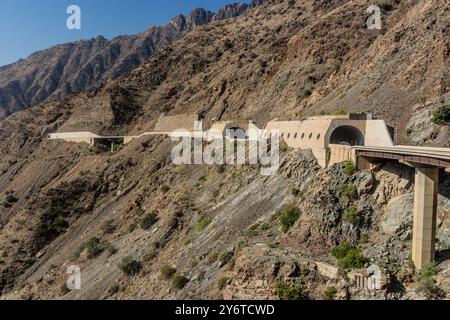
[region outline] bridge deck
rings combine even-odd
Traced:
[[[382,147],[368,147],[356,146],[351,148],[356,151],[358,156],[374,158],[397,160],[401,160],[409,162],[441,167],[450,167],[450,148],[419,147],[417,146],[404,146]]]

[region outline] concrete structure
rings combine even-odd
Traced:
[[[245,140],[252,139],[257,140],[261,136],[262,130],[257,127],[253,122],[249,121],[246,122],[228,121],[215,122],[210,129],[206,133],[206,137],[207,141],[211,141],[217,139],[223,138],[236,139],[240,139]]]
[[[318,162],[321,166],[326,167],[341,162],[352,159],[352,152],[351,147],[356,145],[363,146],[367,145],[374,146],[393,146],[393,143],[390,131],[383,120],[373,120],[371,116],[353,114],[346,116],[329,116],[308,118],[303,121],[274,121],[268,122],[265,128],[267,130],[278,130],[282,139],[292,148],[307,149],[311,149]]]
[[[196,127],[194,126],[198,123],[199,119],[197,114],[182,114],[171,116],[167,116],[163,114],[158,120],[154,129],[154,132],[160,132],[169,133],[174,132],[181,129],[186,130],[192,132],[204,129]]]
[[[155,135],[182,136],[186,134],[192,134],[195,132],[202,132],[203,128],[194,126],[201,124],[198,121],[198,115],[194,114],[180,114],[182,115],[168,116],[163,115],[159,118],[154,130],[150,132],[146,132],[142,134],[133,136],[102,136],[89,132],[76,132],[54,133],[48,136],[48,140],[62,140],[67,142],[82,143],[86,143],[92,146],[103,145],[110,147],[113,152],[115,145],[125,145],[144,136]]]
[[[57,133],[49,135],[49,139],[81,143],[88,143],[93,146],[100,144],[110,146],[113,151],[116,144],[126,144],[137,138],[147,135],[163,135],[176,136],[193,135],[199,133],[209,141],[219,138],[248,139],[267,137],[272,130],[276,130],[280,136],[291,148],[304,149],[311,149],[319,164],[324,167],[349,160],[354,161],[359,169],[370,169],[372,163],[377,163],[381,161],[399,161],[416,169],[412,258],[415,264],[419,268],[430,262],[434,261],[435,253],[436,220],[437,212],[438,176],[439,168],[450,168],[450,148],[434,148],[407,146],[394,146],[392,139],[392,130],[388,128],[383,120],[375,120],[369,115],[350,114],[349,116],[336,116],[314,117],[301,121],[269,121],[264,130],[260,130],[251,122],[227,121],[214,123],[211,129],[205,133],[199,125],[198,115],[161,116],[158,121],[153,132],[148,132],[138,136],[121,136],[115,137],[101,136],[88,132],[81,132]]]
[[[54,133],[49,135],[48,138],[50,140],[63,140],[68,142],[81,143],[85,143],[93,145],[93,139],[95,138],[99,138],[100,136],[90,132],[68,132],[66,133]]]
[[[406,165],[414,167],[416,171],[415,178],[414,201],[413,233],[412,250],[412,258],[416,267],[420,269],[425,265],[435,260],[435,244],[437,219],[438,185],[439,169],[450,168],[450,148],[444,148],[418,147],[410,146],[397,146],[393,147],[354,147],[354,152],[359,169],[364,169],[368,167],[370,163],[388,161],[399,161]]]
[[[377,275],[370,273],[368,269],[356,269],[358,270],[353,270],[348,273],[349,280],[354,286],[365,290],[369,289],[370,290],[382,290],[387,288],[385,287],[389,284],[389,280],[386,275],[381,274]]]
[[[437,213],[438,187],[438,168],[428,167],[419,167],[416,168],[415,181],[415,187],[413,231],[412,252],[412,258],[416,266],[421,267],[430,262],[435,260],[435,241],[436,235]]]

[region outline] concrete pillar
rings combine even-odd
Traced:
[[[417,167],[415,177],[414,212],[413,228],[412,257],[416,268],[420,269],[425,265],[435,260],[435,247],[437,212],[438,178],[439,168],[425,168]]]
[[[360,156],[358,156],[356,161],[355,163],[358,170],[370,170],[371,168],[371,164],[366,157]]]

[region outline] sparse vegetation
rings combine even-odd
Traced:
[[[129,233],[133,233],[136,229],[139,224],[139,221],[137,220],[135,221],[133,221],[128,227],[128,231]]]
[[[354,174],[355,173],[357,169],[356,166],[353,161],[349,160],[344,163],[344,167],[343,171],[346,175],[350,176]]]
[[[19,201],[18,197],[17,199],[13,194],[8,194],[5,199],[2,205],[3,205],[4,208],[8,208],[12,207],[15,203]]]
[[[170,187],[166,185],[163,185],[161,188],[161,192],[165,194],[170,191]]]
[[[424,293],[428,297],[432,299],[438,298],[443,296],[443,292],[436,284],[435,276],[437,275],[437,267],[435,262],[433,262],[423,266],[421,270],[416,273],[415,279],[417,283],[416,286],[417,291]]]
[[[201,217],[195,226],[195,229],[197,233],[201,233],[211,222],[211,219],[205,216],[204,216],[202,217]]]
[[[115,229],[114,222],[114,220],[108,220],[101,226],[101,230],[102,230],[104,234],[110,234],[114,233]]]
[[[360,249],[352,246],[349,243],[345,242],[332,249],[332,254],[338,261],[338,266],[343,269],[351,269],[362,268],[366,265],[366,260],[362,253],[361,253]]]
[[[232,260],[234,255],[234,251],[226,251],[228,252],[223,252],[223,253],[219,255],[218,260],[221,266],[223,266],[227,264]]]
[[[173,279],[172,283],[175,289],[176,289],[180,290],[184,288],[190,280],[185,276],[183,275],[177,274]]]
[[[445,125],[449,123],[450,121],[450,105],[446,105],[444,106],[443,106],[433,113],[433,117],[432,120],[435,124],[440,125]]]
[[[208,259],[208,263],[211,264],[217,261],[219,256],[220,255],[216,252],[213,252],[209,254]]]
[[[291,204],[289,205],[284,207],[279,213],[279,222],[281,227],[281,231],[284,233],[288,232],[289,229],[293,226],[300,216],[300,210],[295,204]]]
[[[158,217],[157,213],[153,211],[154,212],[149,213],[142,218],[139,224],[140,224],[141,229],[146,230],[147,230],[151,227],[158,221]]]
[[[208,177],[206,176],[202,176],[198,179],[198,183],[201,185],[205,183],[208,179]]]
[[[67,229],[69,225],[67,221],[65,220],[63,216],[58,215],[53,219],[45,220],[40,223],[35,233],[35,238],[36,242],[39,247],[53,240]]]
[[[437,274],[437,269],[436,264],[437,263],[433,262],[423,266],[420,271],[417,272],[416,276],[416,280],[420,282],[420,281],[432,278],[436,276]]]
[[[406,134],[407,136],[411,136],[412,132],[413,134],[413,130],[410,126],[408,129],[407,127]]]
[[[108,294],[111,295],[113,295],[119,292],[120,291],[120,287],[117,283],[113,283],[115,284],[112,284],[108,290]]]
[[[289,7],[293,7],[295,5],[296,1],[297,0],[288,0],[288,2],[287,2]]]
[[[357,197],[357,191],[355,187],[352,183],[347,184],[349,185],[344,186],[343,190],[342,191],[343,195],[349,199],[353,199]]]
[[[323,299],[328,300],[334,300],[335,296],[337,293],[337,289],[333,286],[329,287],[326,287],[326,288],[323,293]]]
[[[180,203],[178,204],[184,208],[188,209],[193,207],[193,205],[188,196],[189,195],[185,195],[181,196],[178,202]]]
[[[218,281],[218,288],[219,290],[223,290],[228,284],[230,280],[230,278],[225,276],[223,277],[221,277]]]
[[[80,248],[80,252],[86,250],[88,259],[92,259],[96,257],[102,253],[105,249],[103,245],[102,246],[101,241],[98,237],[93,237]]]
[[[444,82],[446,86],[446,87],[450,87],[450,76],[446,77],[448,78],[445,78]]]
[[[161,269],[161,274],[163,278],[167,280],[172,278],[175,274],[177,269],[172,266],[168,265],[164,265]]]
[[[66,283],[65,283],[61,286],[60,291],[62,296],[64,296],[72,291],[68,288],[68,287]]]
[[[124,273],[129,276],[131,276],[135,275],[139,273],[142,267],[140,262],[136,260],[132,257],[131,256],[127,256],[122,259],[118,266],[119,269]]]
[[[293,196],[297,197],[299,196],[301,192],[299,188],[295,187],[292,187],[291,192]]]
[[[302,91],[301,97],[304,99],[309,98],[312,94],[312,92],[310,90],[306,89]]]
[[[351,206],[347,207],[344,213],[343,219],[347,222],[354,225],[358,224],[360,220],[360,216],[358,215],[357,208],[353,205],[349,205]]]
[[[304,294],[303,289],[301,286],[297,285],[291,285],[280,281],[279,283],[278,281],[276,292],[280,300],[286,300],[284,301],[293,300],[307,300],[307,295]]]

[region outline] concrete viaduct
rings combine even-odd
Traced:
[[[359,169],[368,169],[372,163],[383,161],[397,161],[415,168],[414,210],[413,225],[412,256],[415,266],[419,269],[425,265],[435,260],[435,244],[437,224],[438,182],[440,169],[450,168],[450,148],[438,148],[407,146],[379,147],[368,147],[356,146],[352,147],[357,165]]]

